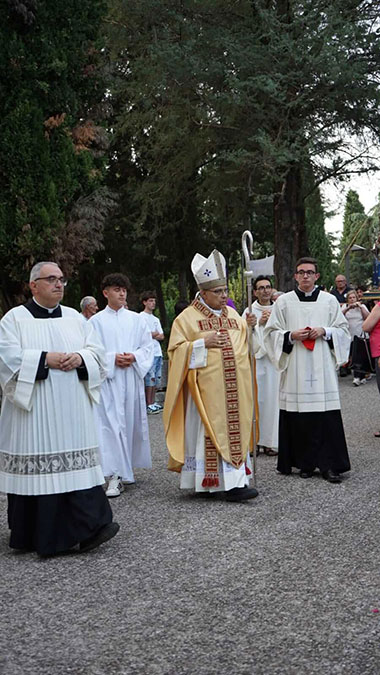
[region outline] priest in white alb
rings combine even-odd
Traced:
[[[297,286],[295,290],[280,296],[274,305],[269,319],[264,330],[264,344],[271,359],[281,373],[280,390],[280,413],[278,469],[282,474],[290,474],[293,466],[299,469],[301,478],[311,478],[317,468],[324,478],[331,483],[341,483],[341,474],[350,470],[350,466],[340,408],[337,374],[337,368],[348,360],[350,345],[350,332],[337,300],[334,296],[321,290],[316,284],[319,277],[316,260],[305,257],[297,260],[295,276]]]
[[[257,317],[257,322],[254,328],[253,339],[254,354],[256,362],[256,375],[258,394],[259,422],[258,452],[261,447],[265,455],[276,456],[278,447],[279,405],[279,388],[280,376],[278,371],[268,357],[263,338],[264,329],[272,311],[273,303],[271,299],[272,291],[272,285],[270,277],[260,274],[253,283],[253,287],[256,299],[252,304],[251,312]],[[243,318],[248,314],[248,308],[243,311]]]
[[[0,322],[0,377],[3,395],[0,423],[0,490],[8,494],[8,521],[11,532],[10,547],[17,549],[35,551],[43,557],[68,551],[78,544],[81,552],[90,550],[114,536],[120,527],[112,521],[112,513],[102,487],[104,478],[99,459],[98,441],[93,422],[93,407],[99,400],[101,383],[105,373],[105,357],[102,345],[92,326],[84,323],[76,310],[60,305],[66,282],[57,263],[41,262],[34,266],[30,275],[30,287],[33,297],[30,301],[9,311]]]
[[[100,405],[97,410],[101,457],[104,474],[108,479],[107,497],[118,497],[123,490],[123,483],[135,483],[134,468],[151,468],[151,456],[144,387],[144,378],[153,363],[153,342],[150,330],[142,316],[125,308],[126,297],[129,280],[124,274],[112,273],[103,278],[102,291],[107,300],[107,307],[93,316],[89,321],[99,334],[106,352],[106,378],[102,385]]]
[[[196,298],[174,321],[168,346],[169,372],[164,411],[164,422],[169,453],[169,469],[181,473],[180,487],[202,493],[217,494],[228,501],[240,501],[255,498],[258,493],[256,489],[249,487],[249,477],[251,473],[249,452],[252,447],[253,428],[253,396],[247,336],[247,322],[252,326],[256,320],[251,313],[244,321],[233,308],[227,306],[228,290],[226,286],[226,262],[220,252],[215,249],[207,259],[198,253],[192,260],[192,271],[199,289]]]

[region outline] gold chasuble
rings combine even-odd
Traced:
[[[188,391],[192,396],[205,429],[205,476],[202,485],[206,487],[218,486],[218,455],[237,469],[245,461],[248,450],[252,448],[253,404],[252,381],[247,336],[247,323],[229,305],[222,309],[221,315],[217,315],[197,299],[176,318],[173,324],[168,348],[169,372],[163,417],[169,454],[169,470],[180,472],[185,460],[185,414]],[[214,331],[219,331],[226,339],[224,348],[208,348],[206,367],[190,370],[189,365],[194,342]]]

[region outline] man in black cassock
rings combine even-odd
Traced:
[[[3,401],[0,420],[0,490],[8,494],[8,521],[11,532],[10,547],[17,549],[35,551],[43,557],[69,551],[77,545],[80,552],[86,552],[100,545],[115,535],[120,527],[112,521],[112,512],[102,488],[104,479],[99,460],[98,447],[93,416],[93,404],[99,400],[101,382],[104,376],[104,352],[99,338],[91,325],[83,321],[76,310],[60,305],[66,283],[61,270],[55,263],[45,262],[34,265],[30,277],[30,287],[33,297],[30,301],[9,311],[0,322],[0,379],[3,392]]]
[[[350,465],[342,422],[336,369],[349,359],[350,335],[347,322],[342,313],[337,299],[332,295],[321,290],[316,284],[319,277],[316,261],[312,258],[302,258],[297,262],[295,277],[297,286],[295,290],[280,296],[274,305],[264,332],[264,341],[270,358],[281,373],[279,402],[280,408],[278,470],[285,475],[291,473],[293,467],[299,468],[301,478],[312,478],[317,467],[325,479],[333,484],[341,482],[341,474],[349,470]]]

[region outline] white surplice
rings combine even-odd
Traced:
[[[256,362],[256,376],[258,392],[259,420],[259,445],[264,447],[278,449],[279,402],[279,395],[280,375],[270,360],[267,353],[263,337],[265,325],[258,325],[264,310],[272,310],[273,305],[262,305],[256,300],[252,305],[251,313],[255,314],[257,318],[257,322],[253,332],[253,345]],[[241,316],[245,317],[248,311],[247,307]]]
[[[153,340],[146,322],[142,316],[123,307],[116,311],[107,306],[104,310],[100,311],[89,320],[99,334],[106,350],[107,368],[107,376],[102,386],[100,406],[96,409],[100,439],[100,446],[102,465],[105,476],[117,475],[127,482],[134,482],[133,468],[151,468],[151,456],[145,396],[144,377],[153,364]],[[116,353],[134,353],[136,361],[129,368],[120,368],[115,365]]]
[[[0,322],[0,379],[3,392],[3,399],[0,423],[0,491],[22,495],[38,495],[62,493],[91,488],[104,482],[103,473],[99,462],[98,441],[93,422],[93,403],[99,402],[101,381],[105,374],[104,350],[92,326],[83,323],[77,310],[62,306],[62,317],[37,319],[22,305],[9,311]],[[35,381],[42,351],[79,352],[88,371],[88,381],[79,381],[77,369],[66,372],[50,368],[46,379]]]
[[[340,402],[336,369],[348,360],[351,337],[349,331],[347,322],[335,297],[321,290],[315,302],[301,302],[295,292],[291,291],[279,297],[274,304],[271,315],[264,329],[264,344],[268,354],[278,370],[281,371],[280,390],[280,409],[291,412],[321,412],[340,409]],[[301,341],[295,341],[290,355],[283,351],[284,338],[286,331],[292,331],[307,327],[322,327],[331,329],[331,335],[333,342],[333,350],[329,346],[327,340],[320,338],[316,340],[313,352],[307,349]]]

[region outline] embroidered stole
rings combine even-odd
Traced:
[[[202,303],[196,299],[192,303],[195,309],[201,312],[205,318],[198,321],[199,331],[218,331],[225,339],[225,343],[221,350],[222,362],[225,390],[225,399],[228,433],[231,463],[235,468],[239,468],[243,462],[243,457],[241,445],[238,391],[235,358],[231,340],[228,330],[239,330],[239,325],[236,319],[228,318],[226,306],[222,310],[221,316],[217,316]],[[218,453],[210,438],[206,434],[205,439],[205,475],[202,483],[202,487],[219,487],[218,463]]]

